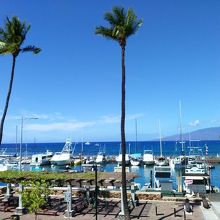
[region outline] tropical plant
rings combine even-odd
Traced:
[[[11,94],[14,77],[14,73],[15,69],[16,59],[21,52],[32,52],[35,54],[40,53],[41,49],[31,45],[30,46],[22,47],[22,45],[30,28],[30,25],[28,25],[24,22],[21,22],[18,17],[15,16],[10,20],[7,16],[6,19],[4,28],[0,28],[0,54],[3,55],[11,54],[12,56],[12,66],[10,80],[8,91],[5,104],[3,113],[0,124],[0,144],[1,146],[3,133],[4,123],[8,108]]]
[[[97,26],[95,33],[118,42],[121,48],[121,65],[122,70],[121,95],[121,141],[122,163],[122,201],[124,209],[122,213],[124,212],[124,217],[126,220],[130,220],[130,218],[127,201],[126,181],[125,160],[126,149],[125,130],[125,49],[128,37],[136,33],[136,32],[142,24],[142,20],[137,18],[137,17],[132,9],[130,9],[126,12],[123,7],[114,7],[112,11],[105,13],[104,18],[109,24],[109,27]]]
[[[37,211],[38,211],[44,206],[47,204],[47,199],[50,193],[49,187],[46,181],[44,180],[39,180],[37,181],[22,181],[22,186],[24,186],[25,187],[22,193],[22,203],[25,208],[27,208],[30,213],[34,213],[35,215],[35,220],[37,219]]]

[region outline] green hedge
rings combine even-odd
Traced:
[[[44,172],[23,171],[2,171],[4,172],[0,172],[0,182],[11,183],[18,183],[24,180],[38,180],[53,181],[51,180],[58,181],[64,181],[72,179],[93,179],[96,177],[95,176],[94,172],[78,173],[52,172],[48,172],[42,171]],[[101,176],[99,172],[97,177]]]

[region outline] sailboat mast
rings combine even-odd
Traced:
[[[18,143],[18,126],[16,124],[16,157],[18,154],[18,145],[17,147]]]
[[[135,154],[137,151],[137,119],[135,119],[135,126],[136,136],[135,149]]]
[[[161,128],[160,119],[158,122],[159,126],[159,130],[160,140],[160,157],[162,157],[162,143],[161,132]]]
[[[179,112],[180,116],[179,114],[180,118],[180,136],[181,140],[182,154],[184,152],[183,137],[182,122],[182,112],[181,101],[179,101]]]

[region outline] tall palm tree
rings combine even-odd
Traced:
[[[126,179],[125,162],[126,147],[125,134],[125,49],[128,37],[136,33],[136,32],[142,24],[142,20],[137,18],[137,17],[132,9],[128,9],[127,13],[123,7],[114,7],[112,11],[105,13],[104,18],[109,24],[109,27],[105,27],[101,26],[96,27],[96,33],[110,39],[114,40],[118,42],[121,48],[121,59],[122,71],[121,94],[121,140],[122,162],[122,202],[124,210],[122,212],[126,220],[130,220],[130,218],[127,201]]]
[[[18,56],[21,52],[32,52],[35,54],[40,53],[41,49],[31,45],[31,46],[22,47],[22,45],[30,28],[30,25],[28,25],[24,22],[21,22],[18,17],[15,16],[10,20],[7,16],[6,19],[4,28],[0,28],[0,54],[3,55],[11,54],[12,56],[12,66],[10,80],[8,91],[5,104],[3,113],[0,124],[0,146],[2,142],[2,140],[4,123],[8,108],[11,94],[14,77],[14,75],[16,60]]]

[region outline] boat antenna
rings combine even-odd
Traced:
[[[160,157],[162,157],[162,143],[161,132],[161,128],[160,119],[158,120],[159,128],[160,142]]]
[[[182,155],[184,152],[183,137],[182,120],[182,110],[181,101],[179,101],[179,109],[180,123],[180,137],[181,141]]]

